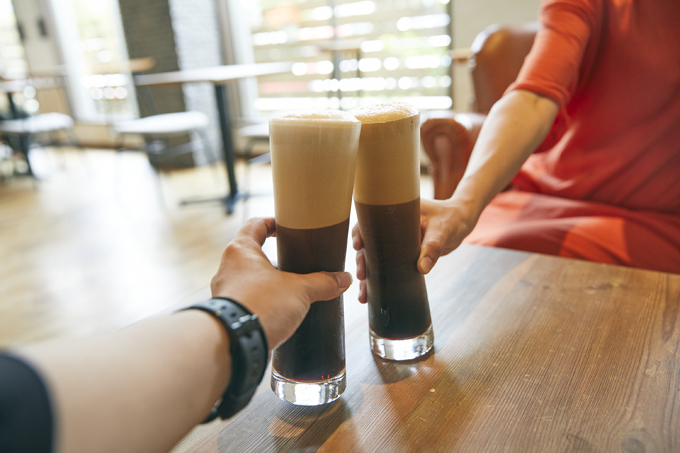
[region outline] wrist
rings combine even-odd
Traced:
[[[226,332],[220,321],[207,312],[199,310],[181,310],[172,315],[182,322],[178,326],[186,333],[191,332],[191,353],[195,356],[206,350],[209,351],[209,359],[213,365],[214,373],[205,373],[203,383],[206,387],[208,410],[213,406],[215,401],[221,397],[231,380],[232,366],[232,358],[230,352],[230,342]]]
[[[236,301],[228,298],[215,297],[210,300],[193,305],[184,310],[202,312],[211,317],[221,325],[222,331],[228,338],[229,350],[228,355],[231,362],[231,376],[221,398],[203,423],[211,421],[218,416],[223,419],[227,419],[243,408],[251,399],[264,374],[268,359],[268,347],[266,337],[257,317],[248,309]]]
[[[472,231],[484,207],[485,206],[480,206],[478,199],[474,197],[470,197],[460,196],[454,193],[454,195],[446,201],[446,206],[457,224],[461,225],[462,233],[466,236]]]

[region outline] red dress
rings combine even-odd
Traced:
[[[513,190],[499,194],[484,211],[475,229],[465,242],[503,247],[657,270],[680,273],[680,0],[545,0],[541,12],[542,26],[517,80],[508,90],[523,89],[548,97],[559,105],[559,113],[551,132],[539,149],[529,158],[513,181]]]

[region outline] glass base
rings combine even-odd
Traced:
[[[422,334],[416,337],[398,340],[383,338],[379,336],[369,328],[371,346],[372,352],[378,356],[389,360],[402,361],[411,360],[424,355],[432,349],[434,340],[432,325],[430,325],[428,329]]]
[[[317,406],[329,403],[338,399],[346,389],[346,383],[345,370],[333,377],[324,381],[303,382],[290,380],[282,376],[274,370],[272,370],[271,387],[275,394],[281,399],[296,405],[309,406]]]

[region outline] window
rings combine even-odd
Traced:
[[[24,49],[22,45],[11,0],[0,0],[0,59],[3,75],[9,78],[20,78],[26,75],[27,69],[27,65],[24,56]]]
[[[72,78],[70,87],[76,115],[82,120],[96,122],[109,122],[116,118],[133,117],[136,113],[136,104],[134,98],[134,89],[130,75],[126,68],[127,56],[117,0],[52,0],[53,12],[55,16],[64,61]]]
[[[325,2],[300,0],[283,3],[276,0],[242,0],[243,7],[249,9],[255,62],[296,61],[291,74],[262,78],[259,84],[259,97],[255,106],[263,113],[300,108],[341,108],[347,110],[364,104],[391,99],[407,100],[421,110],[450,108],[451,66],[448,0],[374,0]]]

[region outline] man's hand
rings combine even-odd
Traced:
[[[417,265],[419,271],[424,274],[428,274],[439,258],[455,250],[472,230],[476,219],[469,215],[467,210],[457,204],[452,200],[431,200],[421,199],[420,218],[422,243]],[[359,226],[355,225],[352,231],[353,247],[356,251],[357,277],[360,281],[359,302],[367,303],[366,268],[363,246]]]
[[[290,337],[301,323],[313,302],[333,299],[342,294],[351,284],[351,274],[344,272],[331,273],[323,272],[304,275],[289,273],[275,269],[262,251],[262,246],[267,238],[275,234],[276,226],[274,218],[249,220],[227,247],[223,254],[219,268],[211,283],[212,297],[222,296],[232,298],[241,303],[258,316],[267,336],[270,349],[274,348]]]

